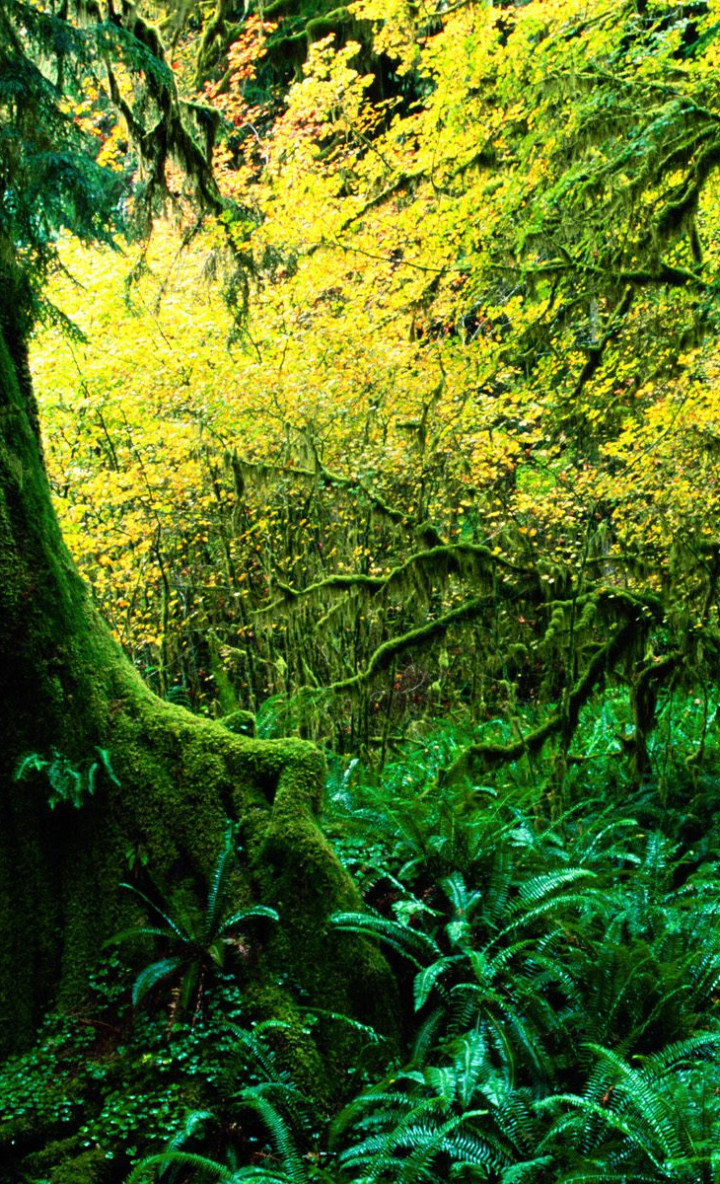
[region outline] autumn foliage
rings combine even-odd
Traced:
[[[690,674],[701,687],[720,652],[717,579],[720,574],[717,285],[720,280],[720,213],[714,181],[720,158],[718,4],[629,4],[621,0],[535,0],[518,7],[468,3],[420,10],[392,0],[359,0],[351,9],[366,42],[325,37],[310,45],[303,71],[283,97],[259,84],[277,26],[251,15],[204,95],[221,116],[214,161],[227,212],[185,240],[165,221],[138,261],[135,248],[85,255],[68,240],[62,252],[69,274],[56,277],[53,298],[87,335],[84,342],[39,334],[32,363],[42,401],[47,455],[65,536],[117,636],[159,692],[201,711],[259,710],[266,730],[298,730],[338,747],[384,752],[398,737],[445,712],[510,721],[513,739],[477,745],[467,759],[493,763],[550,746],[563,765],[585,703],[608,684],[627,693],[630,758],[641,777],[657,707]],[[244,260],[248,307],[227,258]]]

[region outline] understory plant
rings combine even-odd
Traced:
[[[333,1026],[348,1022],[372,1052],[348,1079],[343,1107],[335,1112],[292,1078],[285,1053],[296,1037],[282,1022],[247,1021],[236,942],[245,943],[245,922],[276,919],[263,905],[243,912],[233,898],[234,836],[231,829],[198,908],[133,888],[149,919],[121,936],[156,945],[155,955],[135,978],[132,993],[116,953],[87,1010],[46,1032],[46,1049],[7,1069],[0,1083],[0,1139],[33,1112],[37,1128],[72,1138],[76,1151],[100,1146],[110,1156],[107,1180],[173,1184],[255,1181],[259,1184],[588,1184],[592,1181],[716,1184],[719,1178],[720,1098],[718,999],[720,995],[720,861],[713,817],[699,836],[694,819],[713,779],[708,763],[700,768],[692,809],[677,810],[661,785],[649,783],[616,799],[601,790],[613,766],[613,754],[587,768],[575,802],[558,815],[539,770],[525,760],[494,779],[441,781],[437,771],[453,759],[453,735],[439,730],[381,773],[357,762],[330,775],[326,825],[364,892],[364,908],[335,913],[331,923],[383,948],[400,986],[404,1044],[398,1056],[350,1016],[333,1015]],[[182,991],[168,1021],[160,988],[165,984]],[[31,1161],[25,1176],[35,1184],[53,1177]],[[306,1028],[319,1020],[309,1007]]]
[[[355,763],[331,774],[327,824],[365,891],[366,909],[335,914],[332,924],[380,945],[395,968],[404,1001],[406,1044],[403,1057],[358,1078],[356,1092],[336,1115],[312,1114],[287,1078],[273,1084],[270,1061],[251,1085],[237,1090],[226,1100],[222,1121],[232,1134],[219,1155],[209,1146],[170,1143],[140,1162],[130,1180],[162,1180],[171,1169],[180,1179],[348,1184],[447,1184],[448,1180],[513,1184],[582,1184],[603,1180],[632,1184],[638,1181],[715,1182],[719,1178],[720,1086],[716,1005],[720,984],[720,870],[712,825],[697,849],[684,840],[685,817],[669,805],[660,786],[646,785],[619,802],[599,792],[614,758],[597,764],[578,802],[554,817],[537,770],[519,765],[491,784],[438,783],[437,770],[452,754],[452,740],[428,737],[425,764],[414,747],[382,776]],[[252,1148],[242,1141],[254,1116],[257,1123]]]
[[[224,969],[228,949],[242,957],[249,952],[243,936],[248,922],[260,918],[277,922],[279,918],[276,910],[260,904],[237,910],[231,897],[233,864],[236,858],[235,828],[229,822],[224,846],[211,877],[205,901],[199,906],[193,897],[188,902],[153,900],[136,886],[126,883],[122,885],[143,903],[150,918],[149,922],[123,930],[110,940],[114,943],[150,938],[163,947],[163,953],[140,971],[133,984],[132,999],[135,1006],[160,983],[174,983],[173,1015],[194,1015],[200,1009],[208,977]]]

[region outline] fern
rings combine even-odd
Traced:
[[[522,905],[530,908],[530,916],[542,915],[536,911],[541,902],[546,902],[548,897],[571,884],[577,883],[579,879],[596,878],[596,874],[586,868],[568,868],[539,875],[521,884],[519,890],[519,898]]]
[[[286,1117],[265,1095],[263,1086],[246,1088],[235,1095],[235,1100],[243,1106],[253,1109],[262,1120],[275,1147],[276,1153],[280,1160],[282,1178],[290,1184],[305,1184],[307,1176],[305,1166],[296,1146],[295,1137]],[[289,1089],[285,1084],[283,1091],[283,1100],[287,1102]],[[300,1100],[301,1096],[298,1091],[294,1091],[295,1100]],[[296,1115],[299,1111],[294,1106],[291,1112]],[[242,1178],[242,1168],[238,1176]]]
[[[439,959],[419,972],[415,977],[413,987],[414,1006],[416,1011],[421,1010],[434,988],[439,988],[439,981],[443,975],[465,962],[463,955],[449,955]],[[442,990],[441,995],[446,1001],[448,998],[447,993]]]
[[[546,1172],[552,1165],[552,1156],[543,1156],[506,1166],[500,1174],[500,1184],[533,1184],[536,1179],[542,1180],[547,1178]]]
[[[22,758],[15,769],[14,781],[25,781],[34,773],[43,774],[49,785],[48,805],[52,811],[60,804],[70,805],[77,809],[81,808],[87,799],[95,794],[99,776],[102,772],[110,783],[120,788],[120,783],[113,770],[108,750],[96,746],[97,759],[87,760],[77,765],[55,748],[51,747],[49,759],[34,751]]]
[[[136,1165],[127,1179],[126,1184],[139,1184],[150,1179],[156,1174],[154,1170],[172,1166],[189,1168],[199,1173],[201,1179],[221,1181],[225,1184],[233,1184],[236,1174],[222,1164],[205,1156],[173,1149],[151,1155],[144,1158]]]
[[[279,1068],[273,1052],[264,1039],[266,1033],[286,1030],[289,1026],[281,1020],[266,1020],[253,1026],[251,1030],[234,1025],[229,1026],[246,1063],[248,1059],[253,1071],[263,1080],[271,1082],[287,1082],[287,1073]]]
[[[429,957],[438,958],[442,952],[436,941],[422,931],[410,929],[398,921],[393,921],[376,914],[366,913],[339,912],[331,915],[330,922],[339,929],[382,940],[419,968],[422,968],[422,960]]]
[[[430,1096],[418,1097],[407,1095],[369,1093],[352,1103],[355,1141],[339,1155],[339,1163],[354,1176],[369,1181],[382,1179],[408,1184],[415,1180],[442,1181],[447,1179],[448,1165],[452,1175],[460,1168],[482,1167],[493,1172],[509,1161],[507,1145],[499,1133],[483,1125],[482,1133],[476,1129],[476,1120],[486,1118],[487,1110],[464,1109],[461,1113],[452,1113],[448,1096],[434,1092]],[[349,1124],[346,1116],[340,1128],[346,1132]],[[431,1076],[428,1085],[438,1081]]]
[[[138,1006],[148,993],[158,984],[169,977],[173,977],[183,968],[184,960],[182,956],[174,956],[153,962],[146,967],[137,975],[132,988],[132,1001],[134,1006]]]
[[[230,866],[235,857],[235,827],[228,823],[224,845],[212,875],[204,908],[181,907],[173,909],[169,904],[158,904],[133,884],[124,883],[120,886],[133,893],[161,924],[140,925],[126,929],[113,936],[106,945],[151,936],[173,951],[147,965],[136,978],[132,993],[134,1003],[139,1003],[162,981],[179,978],[178,1004],[183,1013],[196,1012],[200,1006],[206,977],[223,967],[227,948],[238,944],[237,931],[244,928],[249,921],[261,918],[278,921],[277,911],[262,904],[224,914],[228,904]]]
[[[566,1114],[556,1120],[546,1140],[549,1144],[583,1133],[579,1144],[587,1153],[594,1149],[593,1162],[599,1162],[598,1152],[606,1151],[603,1159],[607,1162],[608,1140],[613,1140],[629,1163],[637,1164],[640,1172],[647,1171],[647,1160],[661,1178],[693,1181],[693,1173],[700,1165],[709,1166],[714,1150],[712,1127],[706,1129],[703,1106],[689,1105],[693,1082],[701,1081],[710,1072],[712,1085],[708,1092],[702,1084],[701,1093],[708,1099],[714,1097],[718,1082],[714,1061],[710,1059],[720,1043],[720,1035],[708,1033],[669,1046],[645,1060],[640,1068],[633,1068],[614,1051],[593,1046],[592,1050],[598,1059],[598,1073],[594,1075],[585,1095],[559,1095],[537,1104],[540,1110],[569,1105],[576,1114]],[[717,1122],[717,1103],[713,1104]]]

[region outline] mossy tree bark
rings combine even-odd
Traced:
[[[302,989],[306,1002],[392,1028],[390,983],[384,963],[374,951],[327,928],[330,910],[358,907],[357,893],[315,823],[322,782],[322,757],[313,746],[296,740],[263,742],[246,739],[152,696],[95,612],[63,541],[53,512],[34,411],[33,395],[22,348],[9,330],[6,315],[0,339],[0,825],[0,1049],[27,1043],[45,1007],[75,998],[105,939],[119,927],[126,904],[117,885],[128,876],[127,853],[141,850],[155,876],[170,887],[176,880],[202,885],[221,851],[228,816],[239,823],[244,865],[237,887],[241,905],[257,901],[276,906],[282,918],[260,961],[264,969],[252,989],[259,1007],[272,1014],[294,1005],[275,985],[282,974]],[[54,749],[80,768],[89,764],[99,747],[108,751],[119,786],[99,770],[97,791],[76,809],[67,803],[50,812],[44,779],[15,780],[17,763],[31,751],[47,758]],[[344,1053],[330,1041],[324,1052],[338,1067]]]

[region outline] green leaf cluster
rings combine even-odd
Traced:
[[[95,794],[100,778],[104,775],[110,783],[119,788],[120,783],[113,770],[108,750],[96,746],[97,758],[76,764],[67,756],[52,747],[48,758],[36,753],[30,753],[19,762],[14,775],[16,781],[28,780],[35,774],[40,774],[49,783],[48,805],[52,811],[60,804],[68,804],[77,809],[81,808],[88,798]]]

